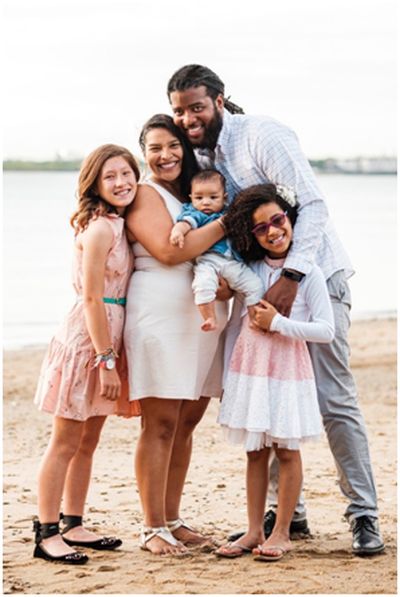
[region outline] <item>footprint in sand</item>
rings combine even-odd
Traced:
[[[120,566],[114,565],[116,566],[107,565],[103,565],[97,568],[98,573],[99,572],[112,572],[117,570],[120,569]]]

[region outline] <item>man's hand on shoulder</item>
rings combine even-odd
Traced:
[[[294,300],[295,300],[298,288],[298,283],[285,277],[281,276],[269,289],[263,298],[270,303],[284,316],[289,317]]]

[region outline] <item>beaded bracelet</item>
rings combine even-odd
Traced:
[[[112,346],[104,351],[100,352],[95,355],[93,368],[95,368],[102,364],[101,363],[106,361],[111,357],[115,359],[118,358],[118,355],[114,350]]]
[[[216,221],[219,223],[223,230],[226,235],[227,230],[226,232],[226,227],[223,220],[223,216],[219,218]]]

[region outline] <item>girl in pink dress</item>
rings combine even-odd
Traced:
[[[39,408],[54,415],[52,434],[39,471],[38,503],[39,519],[33,524],[36,531],[34,557],[70,564],[85,564],[89,557],[72,548],[76,545],[103,550],[114,549],[123,543],[115,537],[100,538],[82,526],[82,516],[90,479],[92,460],[107,414],[130,416],[141,413],[137,402],[128,402],[127,373],[123,362],[122,338],[126,289],[133,266],[133,259],[124,231],[124,212],[134,199],[140,173],[135,159],[127,149],[109,144],[100,147],[91,153],[83,163],[79,176],[78,207],[71,220],[75,233],[73,281],[77,296],[75,304],[50,344],[42,366],[35,399]],[[65,526],[61,535],[59,531],[60,505],[63,497],[64,519]]]
[[[247,487],[248,531],[236,541],[219,548],[216,553],[223,557],[238,557],[252,551],[257,559],[268,561],[280,559],[290,548],[289,527],[301,487],[302,473],[300,442],[318,438],[322,429],[312,366],[306,342],[330,342],[334,336],[333,314],[325,281],[321,270],[315,265],[303,278],[298,272],[288,271],[298,280],[292,282],[298,286],[290,318],[282,316],[271,304],[262,299],[256,308],[254,318],[250,323],[246,308],[242,309],[241,328],[231,356],[224,385],[224,391],[218,420],[227,439],[233,443],[243,443],[247,453]],[[235,248],[262,280],[266,291],[284,274],[283,265],[292,243],[293,228],[297,214],[296,198],[289,189],[271,184],[252,186],[238,194],[224,218],[224,223]],[[268,465],[271,449],[275,451],[280,466],[277,516],[272,535],[265,541],[263,521],[268,481]],[[240,317],[240,305],[236,304],[236,314]]]

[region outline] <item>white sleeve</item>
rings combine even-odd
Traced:
[[[316,266],[304,280],[304,297],[307,305],[311,312],[311,321],[296,321],[278,314],[275,315],[271,323],[270,331],[274,331],[286,336],[300,339],[311,342],[328,343],[333,340],[335,333],[334,319],[332,307],[326,283],[322,271]]]

